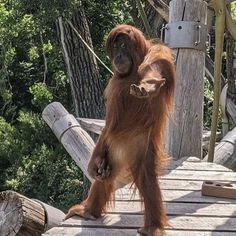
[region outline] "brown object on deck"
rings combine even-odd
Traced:
[[[59,210],[37,200],[32,200],[21,195],[13,191],[5,191],[0,193],[0,235],[3,236],[39,236],[47,230],[57,225],[61,222],[65,215]]]
[[[236,199],[236,185],[231,183],[226,183],[214,181],[204,181],[202,187],[202,195],[209,196],[220,197],[225,198],[229,198]]]

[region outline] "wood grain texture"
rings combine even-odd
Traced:
[[[191,157],[183,158],[182,158],[176,161],[174,160],[170,160],[169,164],[166,166],[166,170],[175,170],[173,169],[182,170],[187,170],[204,171],[202,170],[209,171],[220,171],[227,172],[231,172],[233,171],[229,169],[221,165],[222,164],[208,163],[199,159],[200,158]],[[168,171],[167,172],[168,174]]]
[[[223,217],[227,217],[231,214],[231,217],[236,217],[236,204],[219,204],[201,203],[203,204],[188,202],[190,203],[172,202],[166,202],[165,204],[166,210],[168,215],[173,216],[178,216],[176,215],[185,216],[189,215],[196,216],[202,216]],[[108,208],[108,212],[112,214],[143,214],[143,208],[141,207],[141,203],[136,201],[117,201],[114,207]]]
[[[179,49],[175,51],[177,64],[176,68],[177,78],[176,89],[174,122],[170,122],[168,133],[168,148],[170,155],[176,158],[193,155],[194,156],[201,157],[202,153],[202,132],[203,110],[203,84],[205,61],[205,54],[204,52],[192,49]],[[185,21],[191,21],[200,22],[206,24],[207,17],[207,6],[205,2],[200,0],[172,0],[170,4],[170,22]]]
[[[211,179],[222,178],[225,182],[235,179],[236,174],[222,166],[211,163],[200,162],[198,158],[193,157],[171,162],[168,172],[160,180],[160,184],[162,191],[163,198],[171,227],[166,227],[166,236],[180,236],[184,235],[189,236],[232,236],[236,234],[236,200],[231,199],[202,196],[201,192],[201,188],[204,178]],[[50,235],[57,236],[63,235],[68,236],[77,235],[109,235],[113,236],[126,235],[138,235],[136,229],[142,225],[143,219],[143,214],[139,194],[135,193],[132,186],[127,185],[123,188],[116,191],[116,203],[114,207],[108,209],[108,213],[102,218],[95,221],[86,221],[78,217],[74,217],[62,223],[62,226],[52,229],[43,235]],[[235,181],[229,183],[236,183]]]
[[[105,126],[105,120],[94,119],[82,118],[77,118],[77,121],[80,123],[81,127],[87,131],[94,132],[92,133],[98,134],[100,135],[102,131],[102,130]]]
[[[17,233],[17,236],[25,236],[30,235],[39,236],[45,231],[45,227],[46,221],[44,207],[43,209],[42,205],[19,194],[15,192],[11,191],[0,192],[0,236],[15,236]]]
[[[236,200],[232,199],[222,198],[212,197],[206,196],[202,196],[201,190],[196,191],[188,190],[162,190],[162,194],[163,200],[166,202],[191,203],[209,203],[213,204],[217,203],[222,204],[226,203],[229,204],[235,204]],[[140,201],[140,197],[138,193],[134,194],[133,191],[130,191],[122,189],[122,191],[121,192],[117,192],[116,197],[116,201]]]
[[[95,236],[93,235],[100,236],[108,235],[111,236],[141,236],[137,233],[137,229],[127,229],[123,228],[121,229],[93,228],[83,228],[75,227],[71,228],[65,227],[59,227],[51,230],[44,234],[42,235],[47,236],[51,235],[56,236],[66,236],[64,235],[77,236],[81,235],[86,236]],[[200,231],[196,232],[189,230],[190,231],[182,230],[166,230],[165,235],[166,236],[184,236],[182,235],[189,236],[235,236],[235,232],[220,232],[214,231],[216,232],[208,231]]]
[[[61,142],[67,151],[89,180],[93,181],[87,172],[87,168],[90,157],[95,146],[94,142],[87,132],[82,129],[80,125],[75,118],[72,118],[73,116],[67,112],[65,108],[61,104],[57,102],[53,102],[47,106],[44,110],[42,114],[43,118]]]
[[[181,230],[220,230],[228,232],[235,232],[236,218],[218,217],[200,216],[202,217],[194,216],[169,216],[169,222],[171,226],[166,229],[171,228]],[[98,228],[102,227],[103,228],[119,228],[123,227],[132,229],[142,226],[143,220],[143,215],[116,214],[107,214],[101,218],[94,221],[86,221],[79,217],[73,217],[69,219],[62,224],[63,227],[71,227],[79,225],[88,227],[92,227],[96,226]]]
[[[236,157],[235,159],[236,153],[236,128],[234,128],[234,129],[226,134],[226,135],[216,147],[215,146],[214,162],[235,170],[236,168]],[[207,156],[203,159],[206,160],[207,160],[208,156]]]

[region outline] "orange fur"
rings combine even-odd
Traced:
[[[146,40],[141,31],[131,26],[125,25],[120,25],[112,30],[108,37],[106,46],[108,54],[111,60],[113,56],[112,46],[117,36],[121,34],[125,34],[129,36],[130,42],[134,47],[128,51],[134,63],[132,70],[125,78],[119,78],[119,74],[114,71],[114,75],[110,80],[104,93],[106,100],[106,125],[97,143],[90,161],[88,170],[92,177],[96,178],[96,172],[93,171],[99,168],[99,162],[105,161],[106,165],[102,171],[109,166],[104,173],[105,179],[98,179],[93,183],[87,199],[82,203],[83,207],[83,211],[81,211],[81,206],[73,208],[69,215],[77,214],[89,218],[98,217],[106,210],[106,205],[112,197],[115,181],[128,182],[133,181],[137,187],[143,200],[145,209],[145,220],[142,232],[147,232],[146,235],[158,235],[154,232],[161,232],[167,222],[157,177],[160,173],[162,164],[167,158],[164,148],[164,133],[168,117],[171,111],[175,85],[175,70],[171,50],[166,46],[159,44],[155,44]]]

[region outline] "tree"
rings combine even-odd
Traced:
[[[82,40],[78,37],[78,33],[89,46],[93,51],[93,47],[90,32],[84,10],[82,5],[77,12],[73,16],[71,22],[65,21],[60,17],[58,20],[58,29],[63,50],[64,59],[67,67],[67,72],[69,77],[76,115],[80,117],[97,118],[103,118],[103,106],[102,93],[103,89],[101,81],[98,76],[100,76],[96,59]]]

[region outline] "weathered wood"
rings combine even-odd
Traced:
[[[176,52],[176,60],[177,64],[176,68],[177,78],[176,88],[174,122],[170,122],[168,133],[168,149],[170,154],[175,157],[178,158],[185,156],[194,156],[201,157],[202,149],[202,139],[203,105],[203,84],[205,60],[205,53],[201,51],[192,49],[178,49]],[[170,23],[181,21],[189,21],[200,22],[206,25],[207,15],[207,5],[204,1],[198,0],[172,0],[170,3]]]
[[[80,123],[81,127],[87,131],[93,132],[94,133],[100,135],[105,125],[105,120],[96,119],[80,118],[76,118],[79,123]],[[209,143],[210,135],[210,131],[204,130],[203,130],[203,140],[202,147],[207,153]],[[217,139],[218,141],[221,137],[221,133],[219,132],[217,132]]]
[[[71,228],[65,227],[59,227],[51,230],[42,235],[47,236],[66,236],[64,235],[76,236],[80,235],[87,236],[94,236],[92,235],[101,236],[107,235],[112,236],[141,236],[137,233],[137,229],[128,229],[124,228],[120,229],[112,228],[114,229],[100,228],[83,228],[75,227]],[[182,235],[191,236],[235,236],[235,232],[230,232],[214,231],[214,233],[211,231],[201,231],[181,230],[166,230],[165,232],[165,236],[184,236]]]
[[[163,200],[167,202],[171,202],[169,201],[183,203],[187,202],[192,203],[208,203],[215,204],[216,202],[220,204],[226,203],[231,204],[235,204],[236,200],[232,199],[222,198],[212,197],[206,196],[202,196],[201,190],[197,191],[187,190],[175,190],[177,191],[171,190],[162,190],[162,192]],[[123,191],[117,191],[116,196],[116,201],[140,201],[140,197],[138,193],[134,193],[133,191],[129,191],[124,189],[121,190]]]
[[[37,199],[31,199],[39,203],[43,207],[45,214],[45,218],[46,218],[44,230],[45,231],[57,226],[64,220],[65,216],[65,214],[60,210],[41,201]]]
[[[27,198],[13,191],[5,191],[0,193],[0,235],[3,236],[40,236],[43,232],[59,225],[62,221],[65,216],[65,214],[61,211],[40,201]]]
[[[172,228],[182,230],[219,230],[231,232],[235,232],[236,218],[219,217],[199,216],[201,217],[195,216],[169,216],[169,223]],[[116,228],[124,227],[127,228],[139,228],[143,223],[143,215],[116,214],[107,214],[101,218],[94,221],[87,221],[78,217],[73,217],[69,219],[62,223],[62,227],[72,227],[78,225],[89,227],[94,226],[98,228],[102,227],[111,228],[115,227]]]
[[[160,180],[160,184],[164,202],[171,227],[166,227],[166,236],[178,236],[182,235],[197,236],[204,236],[208,235],[221,236],[233,236],[236,232],[235,226],[236,222],[236,199],[219,198],[206,196],[202,196],[201,189],[203,180],[214,180],[220,178],[225,180],[223,181],[235,180],[236,174],[222,166],[211,163],[201,162],[199,158],[191,157],[178,160],[175,165],[172,161],[166,174]],[[113,236],[134,235],[138,235],[136,229],[142,225],[143,219],[143,212],[141,206],[140,197],[138,193],[134,193],[133,186],[128,185],[116,191],[116,199],[115,206],[108,209],[108,214],[102,218],[95,221],[86,221],[78,217],[74,217],[62,223],[61,226],[53,229],[44,234],[46,236],[51,235],[55,236],[70,235],[109,235]],[[236,184],[236,181],[230,183]]]
[[[207,180],[226,181],[236,181],[236,173],[234,172],[229,172],[213,171],[215,172],[204,171],[182,170],[172,170],[172,171],[168,173],[168,174],[161,177],[161,179],[173,179],[177,180],[178,179],[195,180],[197,180],[195,179],[204,181]]]
[[[226,104],[226,108],[227,112],[232,120],[234,125],[236,125],[236,105],[235,103],[236,101],[232,100],[231,98],[227,98]],[[236,68],[235,70],[235,75],[236,73]]]
[[[87,131],[89,131],[95,133],[99,135],[101,134],[102,130],[105,126],[105,120],[94,119],[82,118],[76,118],[79,123],[80,123],[81,127]]]
[[[18,236],[31,235],[40,236],[44,232],[46,219],[45,218],[45,213],[43,207],[38,203],[14,192],[10,191],[0,192],[0,236],[6,236],[8,235],[13,236],[17,234]]]
[[[42,115],[44,119],[49,126],[53,131],[56,136],[63,145],[67,151],[73,159],[90,181],[93,179],[88,175],[87,170],[88,163],[95,145],[94,142],[87,132],[82,129],[80,125],[74,117],[73,115],[69,114],[67,110],[61,104],[57,102],[53,102],[47,106],[44,110]]]
[[[56,136],[63,145],[66,150],[81,169],[88,179],[92,182],[94,181],[89,175],[87,171],[88,164],[94,148],[95,146],[94,142],[87,132],[83,129],[74,116],[68,113],[68,111],[64,108],[62,104],[58,102],[53,102],[46,107],[43,112],[42,115],[43,118],[52,130]],[[84,127],[93,132],[98,129],[102,130],[104,126],[104,121],[100,120],[88,119],[78,119],[82,123]],[[124,187],[124,183],[116,182],[115,184],[116,188]],[[102,131],[97,131],[98,133]]]
[[[203,181],[199,180],[188,180],[190,181],[182,180],[174,180],[170,179],[166,180],[167,179],[161,179],[160,182],[160,186],[162,190],[173,190],[171,191],[178,190],[186,190],[197,191],[201,190],[202,184]],[[226,183],[228,183],[227,180]]]
[[[172,171],[173,169],[180,170],[184,170],[206,171],[210,172],[213,171],[220,171],[227,172],[231,172],[233,171],[221,165],[213,163],[207,163],[203,161],[202,162],[199,158],[191,157],[186,159],[186,157],[185,157],[176,161],[172,160],[170,160],[170,162],[165,169],[164,173],[169,173],[171,169]],[[201,175],[200,172],[199,175]]]
[[[236,169],[236,128],[235,128],[227,134],[215,148],[214,162],[225,166],[232,169]],[[207,160],[208,157],[207,156],[203,159],[206,160]]]
[[[230,217],[236,217],[236,204],[217,204],[201,203],[203,204],[195,203],[184,203],[168,202],[165,204],[167,215],[176,216],[176,215],[185,216],[183,215],[203,216],[226,217],[230,215],[232,216]],[[116,202],[115,207],[112,207],[108,209],[108,213],[115,214],[143,214],[143,207],[141,207],[141,203],[136,201],[120,201]]]

